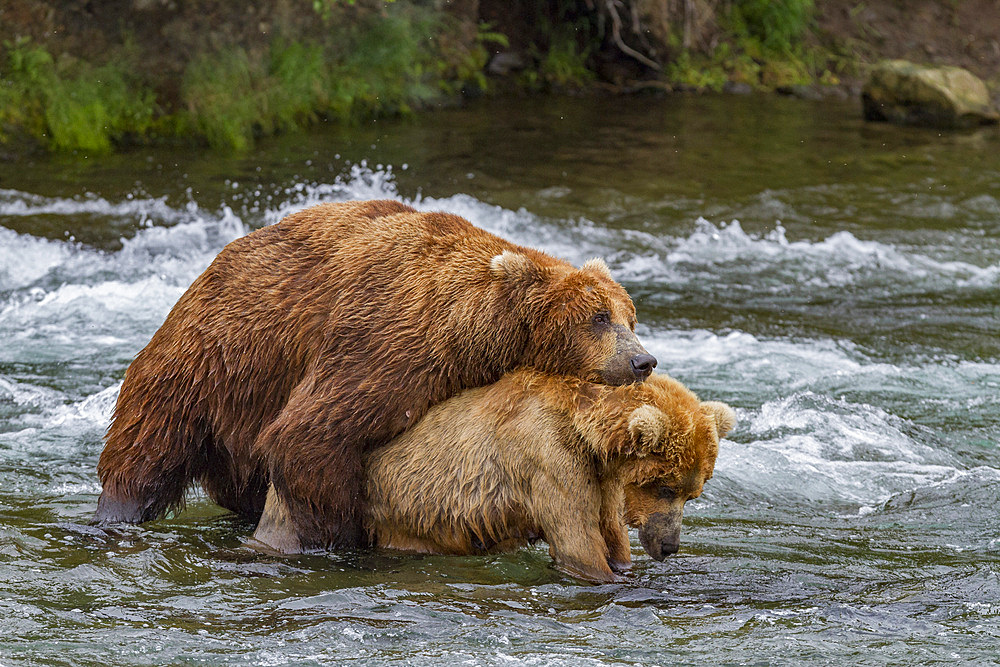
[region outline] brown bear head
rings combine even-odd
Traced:
[[[715,402],[696,404],[694,411],[680,411],[675,409],[668,413],[651,404],[645,404],[635,410],[630,417],[629,428],[635,440],[642,441],[639,449],[652,453],[632,460],[623,470],[625,486],[625,520],[628,525],[639,528],[640,542],[651,557],[659,561],[678,550],[685,501],[700,496],[705,482],[712,476],[718,449],[718,440],[726,435],[735,425],[735,413],[726,404]]]
[[[576,269],[561,262],[543,263],[520,252],[506,251],[492,258],[491,269],[495,276],[518,286],[514,293],[523,294],[523,303],[518,304],[528,331],[528,339],[522,363],[544,372],[571,376],[606,385],[623,385],[645,381],[656,365],[656,359],[645,350],[634,333],[636,323],[635,308],[625,289],[611,277],[610,271],[603,260],[593,259]]]

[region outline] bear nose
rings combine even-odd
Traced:
[[[630,359],[630,363],[633,373],[640,382],[651,374],[653,369],[657,364],[656,358],[649,354],[638,354]]]
[[[662,556],[664,557],[668,555],[675,554],[679,549],[679,540],[666,539],[661,542],[660,549]]]

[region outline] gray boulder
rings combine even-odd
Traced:
[[[884,121],[900,124],[921,125],[945,128],[962,128],[999,122],[1000,116],[991,104],[988,91],[983,81],[962,68],[946,66],[924,66],[901,60],[883,61],[874,68],[862,91],[864,115],[867,120]]]

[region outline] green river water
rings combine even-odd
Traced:
[[[405,119],[329,128],[269,140],[247,155],[227,156],[185,148],[140,149],[108,157],[43,157],[0,163],[0,665],[341,664],[383,665],[998,664],[1000,654],[1000,133],[995,128],[956,134],[862,123],[856,102],[810,102],[772,97],[489,100]],[[193,492],[185,511],[162,521],[105,529],[91,524],[100,489],[95,468],[122,375],[180,295],[227,242],[315,202],[390,197],[424,209],[456,212],[498,235],[579,262],[603,256],[637,303],[641,338],[660,365],[707,400],[724,400],[736,408],[740,424],[721,445],[715,476],[687,508],[680,552],[661,563],[648,558],[632,531],[634,568],[618,585],[588,586],[553,570],[545,545],[490,557],[431,557],[372,551],[277,559],[243,546],[253,529]]]

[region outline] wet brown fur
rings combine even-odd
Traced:
[[[657,374],[640,385],[610,387],[523,369],[509,374],[491,386],[469,390],[431,408],[421,422],[367,457],[368,514],[366,524],[373,543],[383,547],[426,553],[471,554],[516,548],[538,538],[546,540],[559,568],[589,581],[610,581],[631,562],[626,523],[639,527],[653,516],[700,494],[704,482],[712,476],[719,437],[733,427],[732,410],[719,403],[702,403],[677,381]],[[296,552],[299,546],[282,532],[282,504],[271,498],[255,537],[279,551]],[[669,487],[671,498],[664,498],[662,488]]]
[[[103,488],[97,519],[136,522],[155,518],[181,503],[187,486],[197,481],[218,504],[256,521],[270,481],[285,504],[301,544],[316,547],[350,546],[362,541],[362,456],[416,423],[430,407],[463,389],[494,383],[504,372],[523,365],[616,385],[634,380],[628,367],[629,354],[644,353],[634,335],[635,313],[631,300],[598,259],[579,269],[543,253],[513,245],[451,214],[418,212],[396,201],[320,204],[230,243],[174,306],[163,325],[127,369],[98,469]],[[591,321],[596,312],[607,311],[613,326],[600,328]]]

